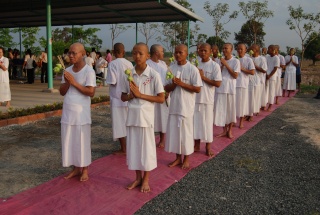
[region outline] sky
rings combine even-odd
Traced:
[[[304,11],[310,13],[316,13],[320,11],[320,5],[319,0],[281,0],[283,1],[275,0],[268,0],[268,9],[274,11],[274,16],[266,20],[264,30],[266,34],[264,38],[265,45],[274,44],[279,44],[282,51],[286,51],[286,46],[293,47],[301,47],[301,41],[297,33],[289,28],[285,21],[289,18],[288,6],[290,5],[296,8],[301,5]],[[205,2],[209,1],[212,7],[218,3],[225,3],[229,4],[229,11],[239,10],[239,14],[237,20],[232,20],[223,27],[231,33],[226,42],[234,43],[234,33],[239,32],[241,27],[246,21],[244,17],[241,13],[238,6],[239,1],[231,0],[189,0],[195,13],[204,19],[203,23],[199,21],[197,23],[200,27],[199,33],[205,34],[209,36],[213,36],[214,32],[212,23],[212,19],[203,8]],[[111,49],[111,39],[109,25],[90,25],[83,28],[94,27],[102,29],[97,34],[103,41],[101,51],[105,51],[107,49]],[[135,42],[135,30],[131,29],[121,34],[116,38],[115,42],[122,42],[125,46],[127,50],[131,50]],[[42,27],[38,37],[45,36],[45,28]],[[144,42],[144,36],[138,32],[138,41]],[[148,45],[159,43],[155,40],[151,40]],[[15,35],[15,42],[18,42],[18,36]],[[246,0],[241,0],[244,2],[249,2]],[[131,25],[135,27],[135,24]]]

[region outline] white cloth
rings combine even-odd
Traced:
[[[113,140],[115,141],[119,138],[125,137],[127,136],[126,131],[126,122],[128,110],[126,106],[113,106],[112,103],[112,99],[111,102],[111,110],[112,128]]]
[[[253,98],[254,103],[254,107],[253,111],[254,109],[253,113],[258,113],[260,112],[261,104],[261,96],[262,92],[261,94],[262,85],[256,85],[258,86],[254,86],[254,100]]]
[[[261,101],[260,100],[261,104],[261,107],[266,107],[267,102],[267,98],[266,89],[267,88],[265,84],[263,84],[262,86],[261,84],[260,91],[261,95],[260,99]]]
[[[226,67],[223,66],[221,72],[222,78],[222,82],[219,88],[216,89],[216,92],[219,93],[226,93],[234,95],[236,94],[236,79],[235,79],[231,76],[226,68]],[[227,62],[229,66],[235,72],[240,73],[240,62],[237,58],[233,57],[231,59],[227,60]]]
[[[274,104],[275,92],[276,88],[275,90],[276,84],[276,80],[269,80],[271,79],[267,80],[266,85],[266,103],[273,104]]]
[[[255,113],[255,86],[251,85],[249,85],[248,90],[248,114],[246,115],[251,116],[253,116],[253,113]]]
[[[85,60],[86,64],[93,68],[94,60],[94,59],[89,56],[90,57],[85,57]]]
[[[196,104],[195,106],[194,119],[194,139],[197,140],[201,140],[201,142],[210,143],[213,141],[213,104]]]
[[[154,103],[138,98],[134,98],[128,102],[128,115],[126,124],[127,126],[150,127],[154,127]],[[132,76],[135,84],[139,87],[139,91],[143,94],[154,96],[160,93],[164,93],[164,90],[161,79],[158,73],[148,65],[141,75],[137,74],[134,68],[131,71]],[[122,82],[122,89],[121,87],[123,93],[129,93],[130,91],[129,82],[125,76]]]
[[[165,146],[165,151],[183,155],[189,155],[193,153],[194,151],[194,145],[193,124],[193,116],[189,117],[184,117],[180,115],[172,114],[169,115],[166,137]]]
[[[275,55],[275,56],[272,57],[269,55],[266,56],[267,64],[267,74],[270,75],[271,73],[274,69],[274,68],[278,69],[280,66],[280,61],[279,57]],[[276,72],[271,76],[270,80],[274,81],[275,79],[276,81],[277,73],[277,69]]]
[[[133,67],[132,63],[124,58],[117,58],[109,63],[108,66],[108,70],[106,80],[106,82],[109,86],[109,95],[113,102],[112,103],[113,106],[127,106],[127,102],[122,102],[121,98],[122,92],[122,88],[121,90],[123,78],[126,78],[125,71],[127,69],[132,69]]]
[[[172,93],[171,91],[171,103],[169,109],[169,114],[175,114],[180,115],[186,117],[193,117],[194,112],[195,100],[196,93],[192,93],[192,92],[186,90],[179,86],[178,85]],[[170,68],[174,76],[177,76],[177,74],[181,73],[180,77],[181,81],[187,84],[200,87],[202,86],[202,82],[198,69],[193,65],[189,62],[188,62],[184,65],[173,64]],[[173,80],[170,80],[170,84],[171,82]]]
[[[236,90],[236,116],[239,117],[245,117],[243,116],[248,115],[249,108],[248,105],[248,88],[237,87]]]
[[[33,67],[33,60],[35,60],[35,56],[33,55],[32,54],[31,58],[29,54],[26,54],[25,57],[24,61],[27,62],[25,68],[26,69],[32,69]]]
[[[90,57],[95,61],[96,61],[96,51],[95,53],[94,51],[90,53]]]
[[[203,70],[204,76],[211,80],[218,81],[222,81],[221,70],[219,65],[215,62],[210,59],[208,62],[201,62],[200,60],[198,68]],[[200,93],[196,93],[196,98],[195,100],[196,104],[209,104],[213,105],[214,103],[215,90],[215,86],[210,85],[203,81],[203,86],[201,89]]]
[[[238,76],[236,80],[236,85],[237,89],[239,87],[244,88],[248,88],[249,82],[249,76],[251,76],[251,75],[244,73],[241,69],[241,71]],[[250,57],[245,56],[239,59],[241,67],[247,70],[253,70],[255,69],[253,61]]]
[[[101,57],[98,59],[97,59],[95,64],[96,74],[101,74],[99,73],[104,72],[104,69],[107,64],[107,61]]]
[[[61,131],[62,153],[62,163],[63,167],[68,167],[72,165],[79,167],[86,167],[90,165],[91,161],[91,124],[81,125],[69,125],[61,122]]]
[[[8,58],[4,57],[2,57],[1,56],[0,61],[6,69],[7,70],[2,70],[0,67],[0,102],[11,101],[11,96],[9,76],[8,68],[9,66],[9,62]]]
[[[216,99],[214,107],[214,125],[223,127],[228,124],[232,123],[236,123],[236,96],[232,94],[222,93],[217,93],[216,95]]]
[[[132,170],[151,171],[157,167],[156,146],[154,142],[155,140],[154,132],[153,128],[149,127],[142,127],[129,126],[127,129],[127,137],[126,142],[127,146],[126,149],[128,170]]]
[[[277,97],[282,96],[282,92],[281,81],[281,76],[277,76],[276,78],[275,89],[275,96]]]
[[[280,62],[280,66],[285,66],[286,64],[285,59],[282,55],[278,54],[277,56],[279,57]],[[283,72],[281,67],[279,67],[277,71],[277,74],[280,78],[282,74],[282,72]]]
[[[291,61],[286,67],[284,79],[283,85],[283,89],[286,90],[296,90],[296,68]],[[293,55],[292,57],[292,61],[297,64],[298,64],[298,59],[297,57]],[[288,55],[285,57],[285,61],[286,63],[290,61],[291,57],[292,56]]]
[[[216,57],[218,58],[214,58],[211,60],[213,60],[220,66],[221,66],[221,62],[220,58]]]

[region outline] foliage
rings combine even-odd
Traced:
[[[264,23],[268,18],[273,17],[273,11],[267,9],[268,7],[268,1],[264,0],[266,1],[261,2],[257,1],[250,1],[246,3],[244,2],[239,2],[240,11],[241,11],[244,16],[248,21],[249,24],[248,29],[252,31],[252,34],[254,38],[254,43],[257,44],[258,42],[258,33],[261,32],[260,25],[261,22],[262,24],[262,29]]]
[[[234,11],[231,13],[226,21],[222,21],[223,17],[226,16],[229,11],[229,6],[226,2],[225,4],[220,3],[216,4],[212,9],[209,1],[208,1],[204,3],[204,8],[208,14],[212,17],[212,21],[215,33],[215,37],[218,37],[222,39],[226,39],[229,37],[230,33],[224,29],[224,25],[225,25],[231,21],[232,19],[236,19],[238,15],[238,11]]]
[[[139,24],[138,30],[145,38],[145,43],[148,45],[149,40],[155,37],[159,31],[159,24],[153,23],[144,23],[140,25]]]
[[[300,92],[306,94],[317,94],[319,87],[320,86],[315,85],[311,85],[301,84],[300,88]]]
[[[91,48],[95,48],[96,50],[100,50],[102,46],[103,41],[99,38],[98,37],[97,35],[91,35],[89,38],[89,42],[90,40],[89,44]]]
[[[257,44],[261,46],[259,47],[263,47],[264,45],[264,37],[266,33],[263,30],[264,24],[261,22],[252,21],[248,20],[245,24],[242,25],[241,30],[237,33],[235,33],[235,40],[237,41],[237,45],[239,43],[244,43],[250,46],[254,44]],[[256,35],[254,35],[254,33],[252,30],[252,26],[255,26],[256,31]]]
[[[35,47],[34,45],[37,41],[37,36],[40,29],[39,27],[23,27],[21,28],[17,28],[12,30],[13,33],[16,33],[20,31],[21,30],[22,41],[22,45],[23,45],[25,49],[31,49],[32,53],[35,53],[37,56],[41,51],[42,50],[38,47]]]
[[[17,109],[9,108],[9,109],[7,113],[1,113],[0,111],[0,120],[3,119],[8,119],[13,118],[30,115],[39,113],[43,113],[57,110],[61,110],[63,106],[63,103],[61,102],[56,102],[52,104],[41,105],[37,105],[33,107],[27,108],[15,108]],[[100,97],[95,97],[91,98],[91,104],[94,104],[109,101],[109,96],[98,96]]]
[[[312,33],[306,41],[306,44],[309,44],[305,50],[305,56],[307,59],[311,59],[313,61],[313,65],[315,65],[315,63],[317,60],[315,57],[316,55],[320,53],[320,34]]]
[[[121,24],[112,24],[108,25],[110,26],[111,33],[112,49],[114,45],[114,40],[122,33],[123,33],[130,28],[132,27],[130,25],[126,26],[125,26]]]
[[[219,37],[213,36],[212,36],[210,37],[206,40],[206,43],[209,43],[211,45],[217,45],[219,48],[219,50],[222,50],[223,44],[226,42]]]
[[[294,8],[290,5],[288,8],[290,17],[286,22],[286,23],[289,27],[290,30],[294,30],[298,35],[300,39],[301,45],[301,58],[303,62],[304,57],[304,53],[306,49],[312,41],[316,39],[318,34],[320,33],[319,29],[320,21],[320,12],[316,14],[304,12],[303,8],[300,5],[296,8]]]
[[[13,42],[13,37],[10,35],[11,31],[9,28],[0,28],[0,46],[1,46],[6,49],[11,48],[13,49],[14,48],[17,46],[17,45],[18,44]]]

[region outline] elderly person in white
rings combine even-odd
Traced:
[[[255,88],[255,93],[254,95],[255,97],[253,101],[254,103],[254,113],[259,113],[261,106],[265,107],[265,103],[261,103],[265,101],[265,83],[266,77],[267,65],[266,61],[264,57],[260,55],[260,46],[255,44],[251,46],[251,50],[253,51],[252,58],[255,68],[255,76],[257,76],[257,77],[254,88]],[[262,97],[264,98],[262,100],[261,96]]]
[[[176,46],[174,55],[177,63],[169,67],[174,77],[165,87],[166,92],[171,92],[171,103],[169,109],[169,115],[166,138],[165,151],[176,153],[176,159],[168,165],[172,167],[182,164],[182,169],[188,169],[190,164],[189,161],[189,155],[194,152],[193,120],[195,101],[195,93],[199,93],[201,89],[202,83],[199,71],[194,65],[187,61],[188,51],[188,47],[182,44]]]
[[[170,97],[167,93],[166,96],[166,102],[162,103],[155,103],[155,113],[154,131],[156,132],[160,132],[160,140],[158,144],[159,149],[160,148],[164,148],[165,143],[165,139],[164,139],[167,128],[167,124],[169,112]],[[152,68],[159,73],[160,77],[161,77],[162,83],[165,86],[167,82],[166,77],[166,73],[168,69],[166,64],[163,60],[164,56],[164,51],[162,46],[158,44],[155,44],[150,47],[150,57],[147,61],[147,64]]]
[[[5,49],[2,47],[0,47],[0,105],[2,105],[2,102],[6,102],[6,107],[10,107],[11,96],[10,85],[8,68],[9,66],[9,62],[8,58],[4,57]]]
[[[113,153],[117,155],[122,155],[126,154],[126,135],[127,137],[126,128],[126,122],[128,109],[127,108],[127,102],[123,102],[121,99],[122,91],[122,81],[125,77],[125,70],[134,68],[133,67],[132,63],[124,58],[125,54],[125,46],[121,43],[116,43],[114,46],[114,54],[116,59],[110,62],[108,66],[108,70],[106,79],[106,83],[109,84],[109,93],[111,104],[112,131],[114,141],[115,140],[119,139],[120,145],[120,150]]]
[[[219,88],[216,89],[215,101],[214,108],[214,124],[217,126],[224,127],[223,132],[216,136],[219,137],[226,136],[231,139],[233,138],[232,131],[233,124],[236,123],[236,80],[240,72],[240,61],[236,58],[232,56],[233,46],[230,42],[223,45],[223,50],[224,58],[220,59],[222,67],[221,71],[222,77],[222,82]]]
[[[285,91],[288,91],[288,97],[290,97],[290,93],[295,90],[296,90],[296,68],[298,65],[298,60],[297,56],[293,55],[295,54],[295,49],[293,48],[291,48],[289,53],[290,54],[285,57],[286,67],[283,85],[283,98],[285,95]]]
[[[198,53],[201,58],[201,60],[198,67],[203,84],[200,93],[196,94],[196,101],[194,115],[194,127],[195,151],[200,151],[200,141],[206,143],[206,155],[210,157],[214,155],[213,151],[211,149],[211,144],[213,140],[213,122],[215,87],[219,87],[222,79],[220,65],[212,60],[210,56],[212,52],[210,43],[205,43],[200,46]]]
[[[89,179],[88,172],[88,167],[91,162],[91,101],[90,97],[94,97],[96,82],[95,71],[90,66],[86,64],[83,58],[85,55],[85,51],[84,46],[80,43],[75,43],[70,46],[68,54],[70,58],[70,61],[73,65],[67,68],[64,72],[60,88],[60,93],[64,98],[62,115],[61,120],[61,130],[62,152],[62,161],[64,167],[74,166],[74,168],[65,179],[68,179],[80,175],[80,181],[86,181]]]
[[[255,68],[252,60],[249,55],[248,57],[246,54],[247,49],[245,44],[238,44],[237,46],[237,50],[239,58],[241,69],[241,71],[236,81],[236,116],[240,118],[239,127],[239,128],[243,128],[244,116],[247,116],[249,113],[248,92],[249,80],[249,76],[253,76],[255,71]]]
[[[96,76],[103,78],[104,70],[106,66],[107,68],[108,63],[107,62],[102,56],[101,52],[92,52],[95,53],[96,57],[95,66]]]
[[[279,45],[275,45],[275,50],[276,54],[279,58],[280,62],[280,66],[277,71],[276,86],[276,91],[275,96],[276,94],[276,99],[275,104],[279,104],[278,101],[278,97],[282,96],[282,92],[281,81],[282,72],[285,70],[286,64],[284,57],[279,53],[280,47]]]
[[[266,80],[267,78],[266,86],[266,90],[267,102],[269,105],[267,111],[271,111],[271,108],[275,101],[276,91],[276,81],[277,71],[280,66],[280,61],[279,57],[274,54],[276,54],[274,45],[270,45],[268,48],[268,54],[270,54],[266,56],[267,64],[267,71]]]

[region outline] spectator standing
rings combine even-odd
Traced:
[[[5,57],[4,58],[5,50],[3,47],[0,47],[0,105],[2,105],[2,102],[6,102],[6,107],[10,107],[11,95],[9,78],[9,74],[8,70],[9,64],[9,59]]]

